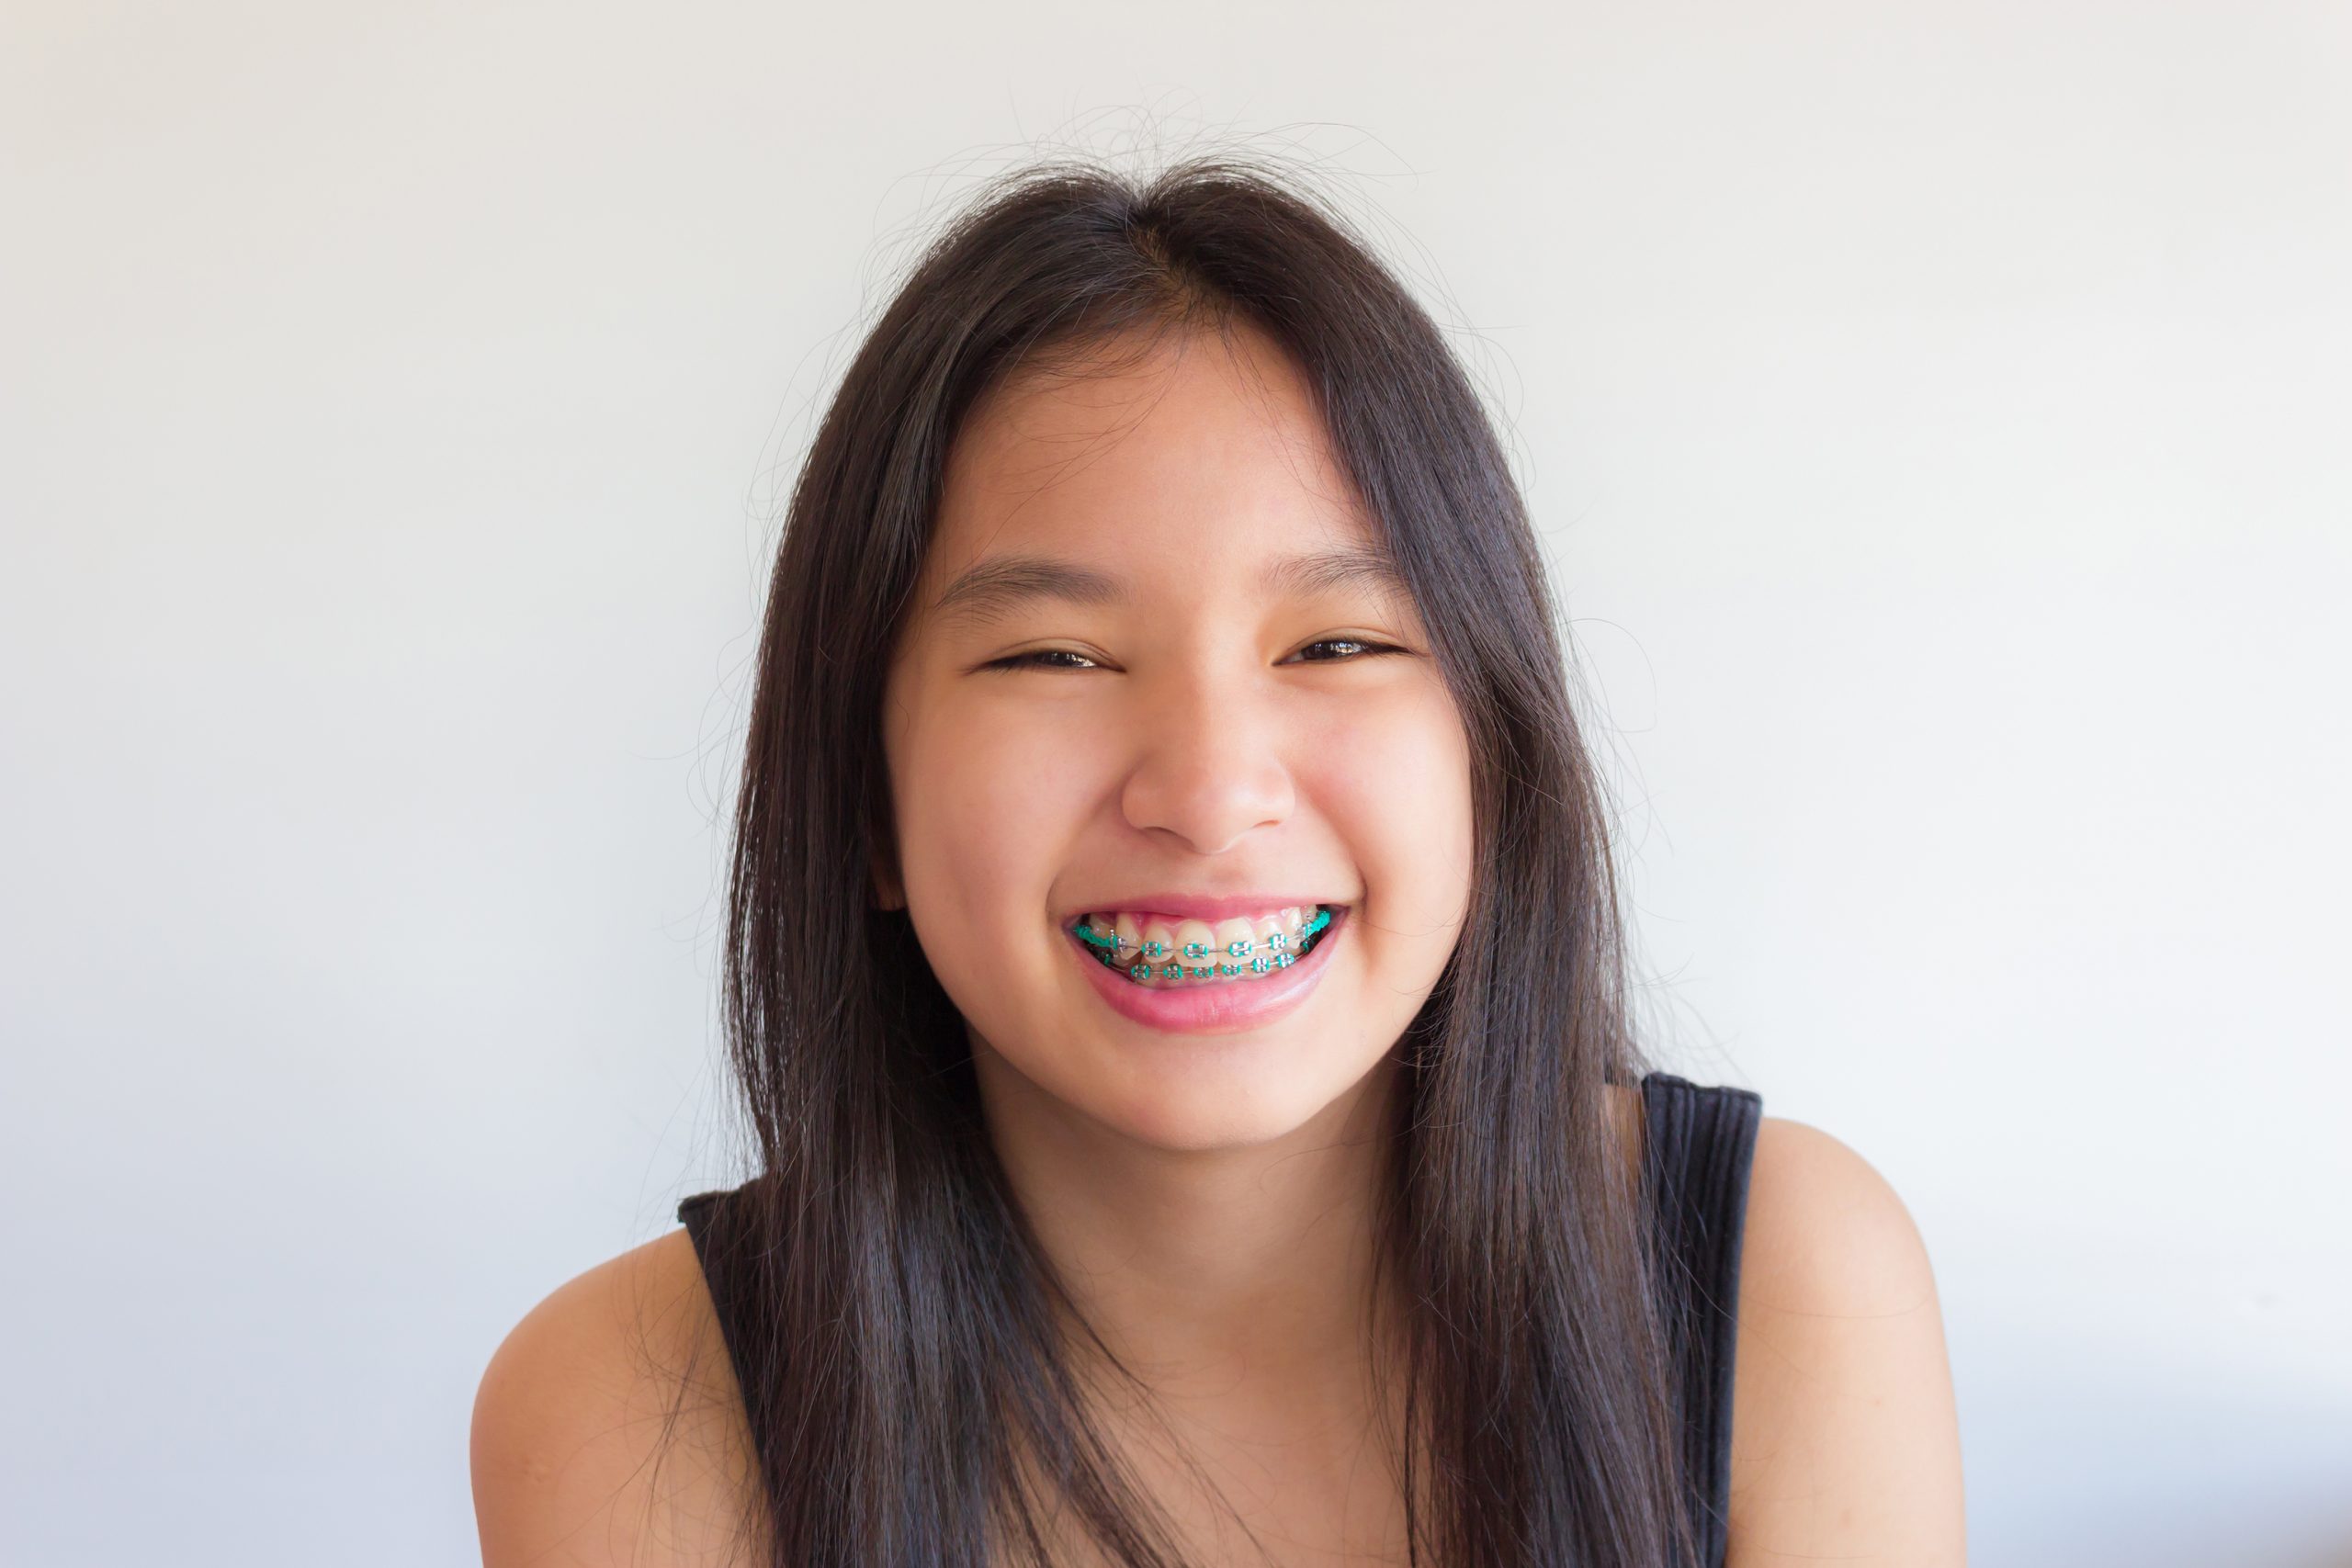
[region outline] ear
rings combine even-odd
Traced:
[[[890,868],[885,864],[883,856],[877,852],[870,857],[871,875],[875,907],[881,909],[905,908],[906,899],[898,879]]]
[[[896,864],[897,855],[896,829],[888,799],[877,784],[868,798],[865,822],[872,908],[884,910],[904,908],[907,901]]]

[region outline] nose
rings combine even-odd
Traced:
[[[1140,831],[1165,833],[1204,856],[1227,852],[1252,829],[1283,822],[1295,808],[1292,722],[1284,711],[1284,695],[1272,681],[1188,671],[1151,682],[1137,690],[1130,724],[1132,765],[1121,795],[1126,821]]]

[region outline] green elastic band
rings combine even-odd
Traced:
[[[1314,917],[1303,924],[1294,950],[1285,932],[1278,931],[1266,941],[1275,956],[1258,954],[1253,938],[1238,938],[1225,945],[1228,956],[1249,962],[1193,966],[1171,961],[1158,967],[1147,961],[1166,956],[1164,943],[1140,942],[1138,962],[1127,967],[1132,977],[1140,980],[1156,974],[1164,978],[1206,978],[1219,975],[1231,978],[1246,972],[1261,974],[1290,965],[1316,934],[1330,924],[1331,911],[1319,908]],[[1101,936],[1083,921],[1073,930],[1080,940],[1097,951],[1105,966],[1116,966],[1119,942],[1115,932]],[[1185,943],[1184,956],[1194,959],[1206,958],[1212,951],[1205,942]]]

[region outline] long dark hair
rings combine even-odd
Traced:
[[[755,1443],[762,1554],[779,1568],[921,1568],[1048,1560],[1046,1517],[1066,1507],[1114,1564],[1181,1563],[1172,1533],[1091,1420],[1056,1312],[1069,1303],[1011,1195],[981,1124],[964,1029],[902,910],[874,908],[874,870],[897,868],[879,713],[886,671],[930,537],[950,445],[973,401],[1013,370],[1082,356],[1126,333],[1252,325],[1294,356],[1317,400],[1340,465],[1411,589],[1472,742],[1477,865],[1465,929],[1434,990],[1400,1040],[1380,1256],[1410,1305],[1399,1474],[1415,1562],[1458,1568],[1649,1568],[1693,1561],[1675,1404],[1673,1329],[1659,1313],[1634,1140],[1610,1100],[1647,1069],[1628,1022],[1622,936],[1601,793],[1570,706],[1562,629],[1522,501],[1477,394],[1439,330],[1337,203],[1258,157],[1209,153],[1146,178],[1059,159],[999,177],[934,237],[864,340],[823,417],[792,492],[767,600],[731,860],[725,983],[727,1039],[761,1169],[740,1192],[740,1244],[755,1269],[762,1318],[735,1348]]]

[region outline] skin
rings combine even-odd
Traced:
[[[1144,1376],[1168,1425],[1111,1397],[1102,1416],[1200,1561],[1300,1564],[1402,1562],[1402,1520],[1378,1427],[1396,1415],[1374,1386],[1377,1337],[1367,1333],[1372,1133],[1392,1085],[1385,1054],[1426,998],[1459,935],[1470,877],[1469,751],[1411,605],[1372,586],[1263,593],[1255,574],[1268,555],[1371,543],[1302,382],[1281,353],[1244,327],[1232,339],[1175,338],[1086,376],[1014,380],[976,408],[951,457],[938,528],[888,679],[884,718],[900,875],[876,871],[876,902],[906,907],[930,961],[966,1019],[989,1130],[1041,1240],[1112,1349]],[[1851,1149],[1809,1126],[1767,1117],[1756,1150],[1745,1246],[1735,1392],[1730,1568],[1822,1560],[1919,1568],[1963,1562],[1958,1439],[1934,1281],[1915,1225],[1885,1181]],[[698,1266],[678,1230],[572,1280],[520,1323],[492,1359],[477,1400],[472,1456],[486,1565],[718,1562],[743,1503],[749,1438]],[[1063,947],[1059,916],[1121,890],[1315,893],[1355,908],[1322,983],[1304,1005],[1265,1026],[1211,1036],[1164,1035],[1108,1009]],[[1034,601],[985,619],[933,612],[944,589],[969,566],[1016,552],[1084,563],[1126,584],[1121,607]],[[666,1450],[657,1415],[689,1362],[695,1438]],[[1639,1100],[1628,1091],[1611,1109],[1637,1128]]]
[[[1894,1568],[1962,1568],[1966,1560],[1962,1455],[1956,1406],[1933,1270],[1917,1224],[1888,1181],[1850,1147],[1817,1128],[1768,1116],[1758,1132],[1743,1243],[1735,1375],[1727,1568],[1796,1568],[1826,1561]]]
[[[1390,1089],[1386,1055],[1436,982],[1458,937],[1470,892],[1472,837],[1469,742],[1408,599],[1360,584],[1265,593],[1257,577],[1273,556],[1374,544],[1330,455],[1306,387],[1280,352],[1250,333],[1172,339],[1126,373],[1016,383],[976,410],[952,453],[937,532],[887,690],[885,729],[904,885],[880,882],[878,897],[908,908],[931,964],[965,1018],[995,1146],[1043,1242],[1108,1344],[1148,1376],[1163,1407],[1271,1545],[1371,1550],[1395,1528],[1385,1486],[1366,1483],[1372,1394],[1359,1321],[1369,1294],[1375,1120]],[[1313,994],[1277,1021],[1233,1033],[1172,1034],[1129,1021],[1101,999],[1061,931],[1065,912],[1152,890],[1303,892],[1354,911]],[[1127,585],[1121,606],[1034,601],[985,618],[929,611],[961,572],[1016,552],[1083,563]],[[1212,1554],[1238,1550],[1203,1497],[1196,1526]],[[1025,652],[1049,655],[1040,666],[989,668]]]

